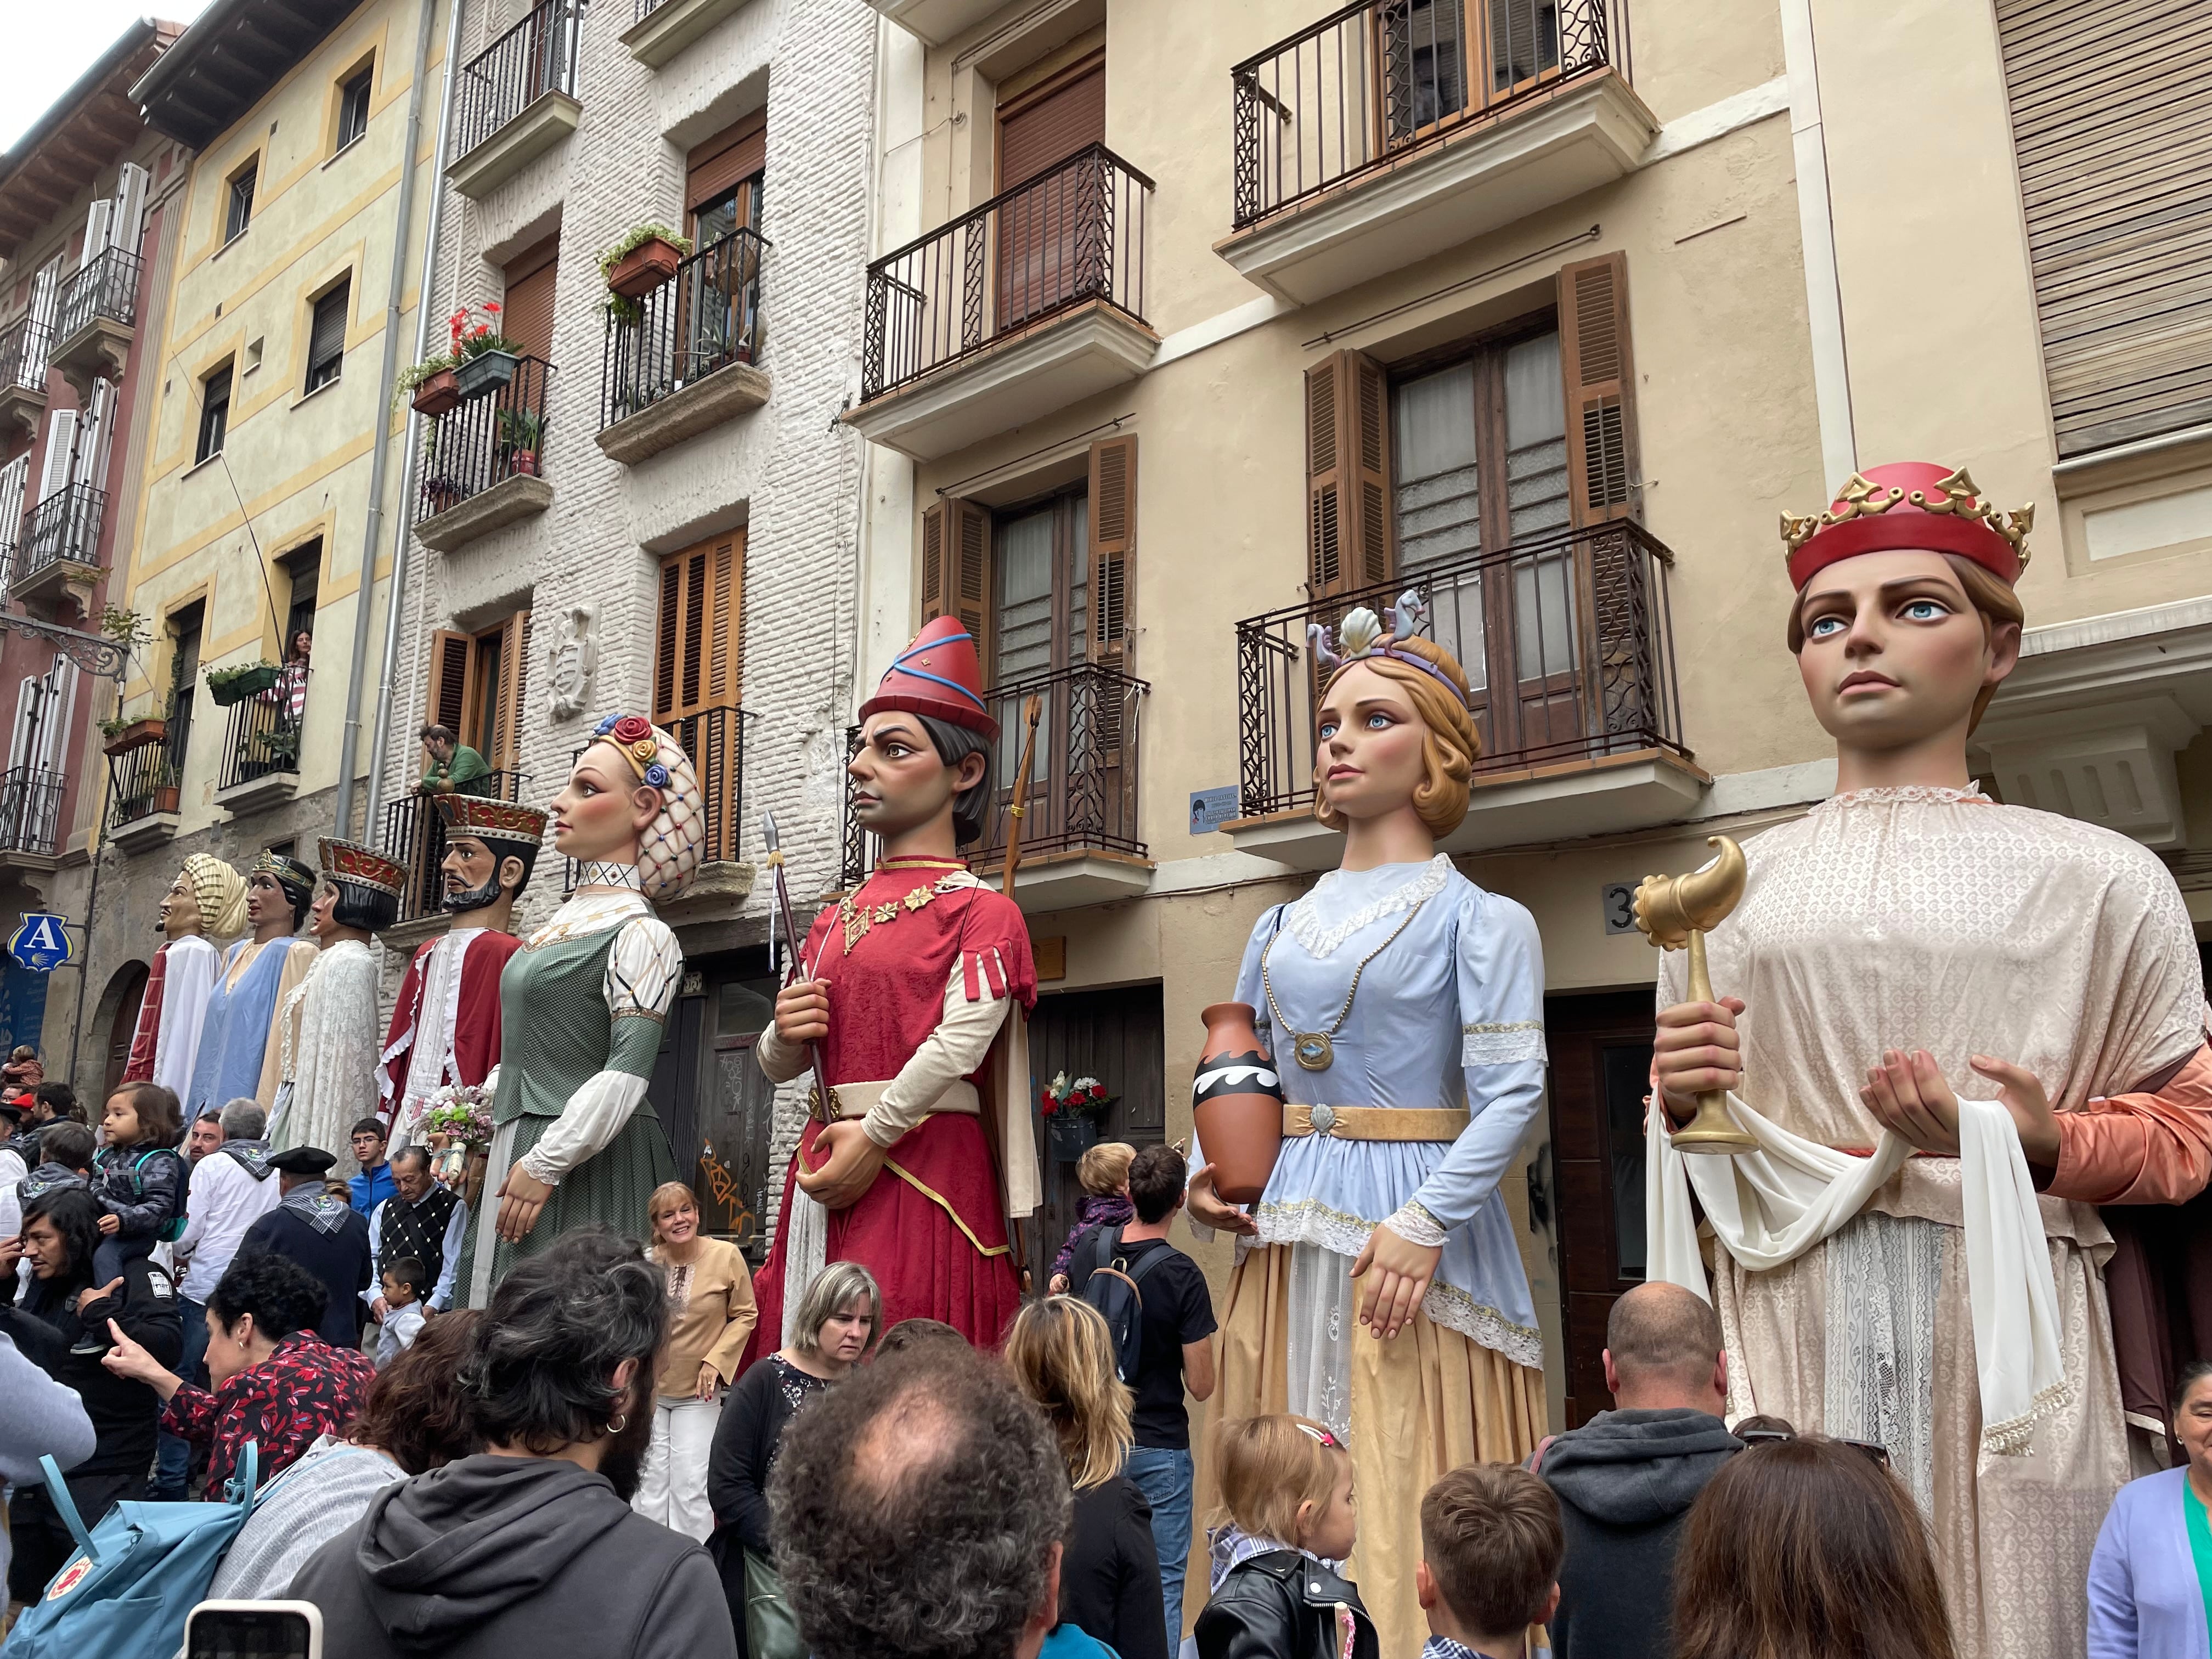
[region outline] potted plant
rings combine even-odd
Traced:
[[[1055,1161],[1074,1162],[1097,1141],[1098,1120],[1109,1109],[1114,1101],[1098,1079],[1085,1076],[1071,1082],[1063,1070],[1041,1091],[1040,1109],[1046,1121],[1049,1142]]]
[[[459,482],[447,475],[439,474],[426,478],[422,486],[423,502],[428,510],[425,517],[434,517],[445,512],[466,497],[467,492]]]
[[[179,810],[179,784],[174,763],[165,749],[156,756],[152,765],[149,769],[151,781],[150,809],[153,813],[174,813]]]
[[[281,725],[271,729],[256,733],[252,739],[253,761],[271,772],[297,771],[301,734],[295,726]]]
[[[538,472],[538,453],[541,443],[544,420],[542,414],[532,410],[510,408],[499,412],[499,427],[507,475],[535,476]]]
[[[438,355],[401,371],[398,378],[398,397],[408,398],[414,410],[428,417],[435,417],[449,411],[462,401],[458,382],[456,358],[451,353]]]
[[[648,222],[634,227],[600,256],[600,268],[611,294],[633,302],[672,279],[683,258],[691,252],[692,242],[660,222]],[[611,305],[619,320],[634,322],[638,319],[634,305],[629,316]]]
[[[520,368],[519,345],[498,331],[497,319],[502,308],[495,301],[477,306],[465,306],[448,318],[457,386],[462,400],[477,399],[511,383]]]
[[[127,720],[119,714],[100,721],[100,726],[105,738],[104,753],[112,759],[166,739],[166,720],[163,717],[153,716]]]
[[[228,668],[206,670],[205,677],[211,700],[219,707],[232,707],[276,684],[280,671],[277,665],[263,660]]]

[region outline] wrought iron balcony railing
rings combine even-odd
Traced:
[[[221,792],[279,774],[296,774],[300,769],[304,695],[295,696],[283,681],[244,699],[229,708],[218,788]]]
[[[0,852],[52,857],[58,843],[61,801],[66,781],[63,773],[46,766],[14,768],[0,774]]]
[[[740,229],[695,252],[680,263],[672,279],[635,301],[636,320],[623,321],[609,312],[605,344],[600,426],[605,428],[732,363],[755,363],[761,334],[760,298],[763,258],[770,245],[749,228]]]
[[[1153,182],[1101,144],[1092,146],[869,265],[861,396],[873,398],[963,358],[1065,307],[1095,299],[1144,321],[1145,221]]]
[[[27,313],[0,332],[0,391],[18,386],[43,393],[52,337],[49,329],[34,316]]]
[[[439,911],[444,891],[442,866],[448,844],[443,818],[434,805],[435,796],[410,791],[386,805],[383,839],[385,854],[404,867],[408,874],[398,920],[404,922],[430,915]],[[519,800],[526,775],[514,771],[490,772],[467,787],[467,793],[508,801]],[[538,872],[538,866],[533,866],[533,879]],[[548,854],[541,849],[541,864]]]
[[[112,246],[65,281],[60,289],[53,338],[64,343],[99,318],[128,327],[135,325],[136,300],[142,261],[135,252]]]
[[[1605,68],[1628,75],[1626,0],[1358,0],[1232,68],[1234,225],[1239,229],[1479,119],[1555,88],[1566,80]]]
[[[739,708],[718,708],[659,721],[690,757],[702,794],[704,836],[700,853],[701,865],[742,861],[744,843],[745,760],[750,732],[760,716]],[[580,867],[575,860],[565,860],[564,892],[574,891]]]
[[[548,418],[548,388],[553,368],[534,356],[520,356],[514,378],[495,390],[462,402],[429,421],[416,514],[416,522],[429,519],[514,476],[543,476]]]
[[[22,535],[9,583],[18,586],[59,561],[94,566],[98,562],[98,540],[105,508],[105,491],[81,483],[70,484],[40,501],[25,518]]]
[[[180,778],[183,769],[183,740],[188,736],[189,726],[173,722],[165,738],[132,749],[112,758],[106,828],[110,833],[122,826],[154,815],[179,811]]]
[[[1322,680],[1307,641],[1310,623],[1335,628],[1346,611],[1361,605],[1378,611],[1410,589],[1428,606],[1419,630],[1453,653],[1467,672],[1482,751],[1474,766],[1477,782],[1486,775],[1647,750],[1684,755],[1666,578],[1674,555],[1639,525],[1617,520],[1553,533],[1486,556],[1468,556],[1402,574],[1391,583],[1279,610],[1237,624],[1242,815],[1250,818],[1309,805],[1315,797],[1316,704]]]
[[[465,156],[489,139],[544,94],[558,91],[574,98],[576,91],[577,46],[585,0],[544,0],[461,69],[457,83],[453,144],[455,157]]]
[[[1139,710],[1150,685],[1108,664],[1082,663],[1009,682],[986,694],[1001,732],[994,768],[994,793],[979,841],[963,851],[969,866],[980,874],[999,866],[1006,849],[1024,726],[1023,708],[1031,694],[1042,700],[1021,845],[1024,859],[1092,849],[1145,858],[1147,848],[1139,835]],[[842,884],[849,888],[865,878],[874,864],[875,848],[854,812],[850,773],[847,782]],[[860,727],[848,729],[848,753],[859,747]]]

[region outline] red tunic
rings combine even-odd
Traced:
[[[501,1035],[499,980],[508,960],[521,944],[513,933],[486,929],[468,941],[462,962],[462,976],[450,1064],[455,1076],[448,1079],[469,1085],[481,1085],[500,1059]],[[383,1073],[379,1079],[381,1112],[388,1122],[404,1098],[413,1046],[418,1036],[428,957],[440,940],[434,939],[420,946],[410,961],[398,993],[383,1051]]]
[[[161,1011],[163,999],[169,946],[167,943],[158,948],[148,975],[122,1083],[152,1081],[154,1074]]]
[[[1026,924],[1018,906],[987,887],[934,892],[933,884],[951,866],[932,863],[879,869],[853,896],[855,907],[867,913],[896,903],[896,919],[872,924],[847,950],[838,908],[830,906],[817,919],[800,955],[805,975],[830,981],[831,1013],[823,1060],[830,1085],[892,1080],[939,1025],[956,959],[970,1000],[1010,994],[1025,1016],[1036,1001],[1036,978]],[[889,1149],[885,1167],[857,1205],[828,1215],[826,1261],[858,1260],[874,1274],[884,1293],[878,1328],[915,1316],[950,1323],[979,1346],[996,1346],[1020,1302],[999,1183],[980,1118],[950,1113],[929,1115]],[[787,1176],[775,1246],[755,1280],[759,1317],[746,1363],[781,1346],[785,1247],[796,1182]],[[797,1157],[813,1167],[811,1151],[822,1125],[808,1121]],[[933,896],[914,908],[905,902],[920,889]],[[969,1075],[980,1083],[988,1065]]]

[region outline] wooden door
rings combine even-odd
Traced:
[[[775,1170],[769,1161],[775,1091],[753,1060],[753,1047],[770,1020],[777,983],[760,951],[744,951],[708,957],[690,964],[665,1032],[647,1092],[668,1137],[679,1178],[692,1188],[700,1204],[702,1232],[738,1243],[756,1264],[764,1258]]]
[[[1042,1206],[1026,1226],[1027,1267],[1040,1293],[1048,1282],[1049,1265],[1075,1221],[1082,1197],[1073,1161],[1062,1162],[1053,1156],[1046,1118],[1037,1109],[1036,1093],[1058,1073],[1097,1076],[1116,1098],[1099,1126],[1099,1139],[1120,1139],[1139,1147],[1164,1139],[1165,1093],[1162,992],[1158,982],[1115,989],[1053,993],[1041,997],[1029,1026],[1034,1131],[1042,1164]]]
[[[1650,990],[1547,997],[1546,1013],[1566,1369],[1565,1426],[1576,1427],[1613,1404],[1604,1384],[1602,1361],[1607,1320],[1617,1297],[1644,1281],[1645,1260],[1644,1115],[1653,1053],[1654,1001]]]
[[[1098,261],[1103,204],[1094,169],[1053,170],[1086,148],[1104,143],[1105,67],[1103,51],[999,110],[998,330],[1015,329],[1072,299],[1099,289],[1092,268]]]

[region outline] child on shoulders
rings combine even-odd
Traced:
[[[1074,1226],[1071,1228],[1052,1264],[1048,1288],[1051,1294],[1067,1294],[1073,1252],[1082,1234],[1097,1226],[1120,1227],[1133,1218],[1134,1211],[1128,1184],[1129,1171],[1136,1150],[1129,1142],[1098,1142],[1084,1152],[1077,1164],[1077,1179],[1085,1194]]]

